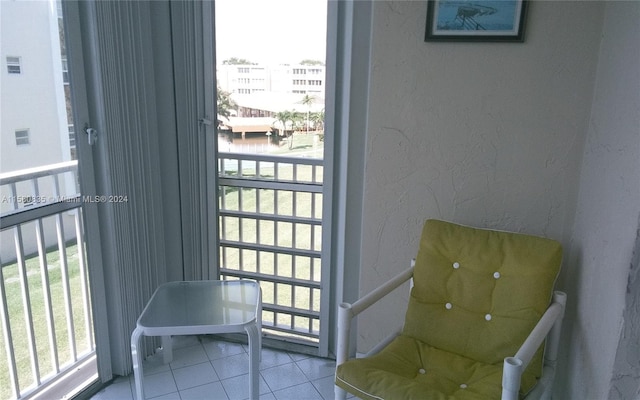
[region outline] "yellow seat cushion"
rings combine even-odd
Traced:
[[[336,384],[347,391],[363,399],[410,400],[464,400],[497,399],[501,398],[502,364],[489,365],[432,347],[406,335],[400,335],[380,353],[367,358],[350,360],[338,367],[336,377]],[[528,373],[522,378],[530,382],[535,382],[535,377]]]
[[[561,244],[546,238],[508,232],[472,228],[438,220],[428,220],[424,226],[414,272],[414,281],[402,335],[414,341],[413,349],[432,349],[424,354],[438,352],[448,355],[433,358],[442,361],[437,368],[446,368],[449,361],[454,372],[459,364],[474,371],[482,371],[482,388],[493,373],[498,396],[485,390],[465,390],[465,396],[476,392],[480,397],[463,397],[468,398],[500,398],[502,365],[504,358],[515,354],[549,305],[555,281],[559,271],[562,257]],[[388,385],[395,388],[406,387],[416,391],[415,396],[422,390],[426,399],[463,398],[459,392],[454,393],[447,387],[437,385],[427,390],[425,377],[409,379],[416,384],[401,383],[400,375],[382,370],[385,383],[374,387],[386,393],[381,386]],[[369,387],[361,380],[375,375],[372,370],[366,375],[348,371],[365,367],[369,361],[353,360],[343,366],[344,379],[338,373],[337,380],[346,386]],[[529,392],[542,371],[542,345],[526,371],[521,386],[521,393]],[[386,349],[380,356],[381,364],[391,365],[395,356]],[[412,398],[393,392],[387,399]],[[467,378],[456,371],[453,376],[455,382]],[[418,360],[408,366],[415,372]],[[457,362],[455,356],[473,363]],[[446,397],[427,394],[433,391]],[[429,362],[429,357],[418,362]],[[392,349],[400,350],[396,344]]]

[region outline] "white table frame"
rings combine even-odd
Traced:
[[[249,374],[251,399],[258,400],[259,394],[259,366],[261,350],[261,327],[262,303],[260,286],[257,282],[248,280],[240,281],[187,281],[166,283],[157,288],[137,321],[137,325],[131,336],[131,347],[137,400],[145,400],[143,381],[144,376],[142,368],[143,356],[140,346],[141,336],[162,336],[163,361],[168,364],[172,359],[172,352],[171,335],[190,335],[246,332],[248,336],[250,359],[250,370]],[[250,288],[257,289],[257,304],[249,303],[242,304],[243,308],[251,309],[246,318],[231,323],[216,321],[200,321],[192,325],[170,323],[166,324],[152,322],[146,325],[143,321],[150,318],[149,314],[153,311],[162,317],[167,317],[158,310],[160,299],[169,290],[175,290],[180,287],[188,287],[194,285],[202,287],[210,286],[211,288],[229,286],[227,287],[244,286]],[[174,299],[178,303],[171,306],[182,307],[188,303],[190,291],[182,290],[180,299]],[[225,310],[221,304],[211,304],[210,307],[222,307],[214,310],[221,312]],[[193,311],[192,307],[189,311]]]

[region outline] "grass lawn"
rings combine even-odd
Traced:
[[[20,387],[22,391],[35,383],[30,360],[29,341],[27,332],[18,265],[14,263],[2,267],[5,288]],[[39,258],[36,256],[26,260],[26,267],[34,333],[40,373],[41,378],[53,373],[55,368],[49,343],[48,323],[44,297],[42,275]],[[67,325],[66,308],[64,298],[62,273],[61,268],[59,250],[47,252],[46,259],[47,271],[51,295],[58,361],[61,367],[72,362],[70,339]],[[83,354],[90,350],[85,325],[78,256],[76,245],[69,245],[66,250],[75,339],[76,353]],[[12,399],[8,357],[6,351],[6,339],[3,334],[0,338],[0,387],[0,399]]]
[[[316,158],[323,158],[324,142],[320,138],[323,134],[316,133],[315,131],[311,131],[307,134],[306,132],[302,133],[293,133],[293,142],[291,150],[288,143],[289,138],[282,138],[279,146],[268,153],[287,156],[302,156]]]

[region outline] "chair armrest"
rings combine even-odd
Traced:
[[[351,328],[351,320],[356,316],[371,306],[408,280],[413,276],[413,262],[411,267],[359,299],[353,303],[341,303],[339,307],[338,320],[338,343],[337,345],[336,364],[340,365],[348,359],[349,345],[349,339]]]
[[[413,266],[402,272],[372,291],[351,304],[347,303],[341,303],[340,308],[350,309],[351,318],[352,317],[357,315],[384,297],[408,280],[413,276]]]
[[[553,296],[553,301],[531,332],[514,357],[506,357],[504,361],[502,386],[503,384],[502,400],[517,400],[520,387],[521,375],[528,365],[543,341],[549,336],[545,355],[545,359],[555,363],[562,319],[566,302],[566,294],[562,292],[556,291]]]
[[[556,291],[554,294],[552,303],[543,315],[515,355],[515,357],[523,361],[523,370],[526,369],[531,360],[538,349],[558,320],[561,321],[564,313],[564,309],[566,302],[566,294]]]

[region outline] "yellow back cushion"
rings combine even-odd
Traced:
[[[562,246],[554,240],[521,234],[472,228],[436,220],[428,220],[424,226],[414,272],[414,286],[412,290],[403,333],[437,348],[488,364],[502,363],[504,358],[515,354],[550,303],[554,284],[559,271],[562,257]],[[529,370],[539,377],[542,365],[542,347],[532,362]]]

